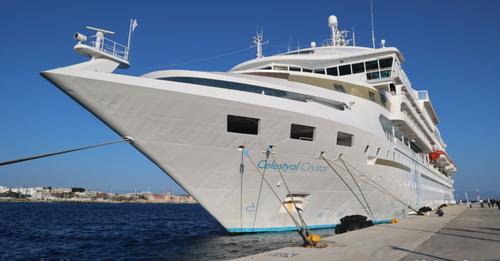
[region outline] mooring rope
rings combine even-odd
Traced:
[[[299,234],[302,238],[304,242],[305,243],[309,245],[313,245],[309,238],[308,237],[305,233],[304,229],[299,223],[288,209],[280,198],[276,191],[274,190],[272,186],[269,182],[264,176],[262,172],[257,166],[254,161],[251,157],[247,151],[246,155],[252,165],[257,171],[263,179],[263,180],[269,188],[281,205],[285,210],[297,228]]]
[[[264,179],[267,168],[264,168],[261,179],[260,183],[259,190],[256,207],[255,214],[254,213],[253,227],[252,225],[253,230],[255,229],[255,225],[258,213],[258,211],[260,203],[261,196],[263,184]],[[266,152],[265,166],[267,166],[267,165],[269,158],[269,153]]]
[[[284,177],[284,176],[279,168],[277,169],[285,187],[287,191],[288,195],[290,195],[292,199],[292,202],[302,224],[303,229],[305,229],[306,234],[309,235],[310,233],[310,231],[305,221],[296,204],[294,196],[291,192]],[[276,159],[271,153],[272,158],[276,161]],[[270,149],[269,147],[268,149]]]
[[[371,208],[368,201],[367,200],[360,186],[354,177],[354,176],[349,169],[344,161],[339,156],[339,158],[344,165],[347,171],[353,180],[361,194],[361,195],[364,200],[366,204],[367,208],[371,214],[372,220],[375,220],[375,217]]]
[[[388,196],[395,200],[404,205],[417,213],[419,211],[414,208],[408,203],[407,203],[395,195],[378,183],[371,179],[361,171],[348,162],[345,162],[352,168],[358,172],[363,176],[370,182],[381,188],[381,192],[385,192],[387,195]],[[369,184],[371,183],[366,183]]]
[[[349,162],[342,159],[339,160],[343,161],[353,169],[358,172],[361,176],[365,178],[364,180],[367,181],[366,183],[394,200],[402,204],[417,213],[419,212],[409,204],[399,198],[384,187],[373,180],[365,174],[360,170],[355,167],[350,163]],[[338,166],[334,161],[334,164],[338,167],[343,168],[339,166]]]
[[[364,210],[367,214],[369,216],[373,218],[371,214],[358,196],[351,187],[340,174],[324,156],[324,152],[321,152],[320,156],[334,172],[341,180],[351,192],[358,201]]]
[[[115,144],[125,142],[132,144],[134,140],[130,137],[126,136],[119,140],[102,143],[99,144],[82,147],[71,149],[55,152],[36,155],[17,159],[8,161],[0,162],[0,166],[4,166],[18,163],[37,159],[49,157],[68,153],[84,150],[103,146]]]
[[[244,227],[243,226],[243,183],[244,165],[244,146],[240,146],[239,149],[241,149],[241,159],[239,171],[240,175],[240,228]]]

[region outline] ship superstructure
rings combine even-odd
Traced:
[[[398,49],[391,47],[370,48],[354,46],[354,42],[346,39],[347,33],[338,29],[337,17],[331,16],[328,21],[332,37],[321,46],[311,43],[311,47],[268,57],[262,55],[263,36],[259,34],[253,39],[257,49],[256,58],[238,65],[228,72],[204,72],[179,70],[157,71],[138,77],[111,73],[118,67],[128,68],[128,47],[116,50],[116,45],[105,45],[104,31],[97,28],[96,41],[89,41],[78,33],[76,51],[91,57],[89,62],[42,72],[44,76],[119,134],[133,138],[133,145],[188,192],[231,233],[291,230],[297,228],[289,216],[300,216],[312,228],[333,227],[345,215],[362,214],[377,222],[403,216],[423,206],[433,207],[453,201],[453,175],[457,168],[446,153],[446,146],[437,127],[439,121],[427,91],[415,91],[402,68],[403,56]]]

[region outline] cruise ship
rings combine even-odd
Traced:
[[[91,38],[76,32],[74,51],[90,58],[86,62],[41,72],[43,76],[118,134],[133,139],[132,145],[191,195],[230,233],[247,233],[335,227],[346,216],[361,215],[376,223],[406,216],[424,206],[433,208],[443,204],[454,203],[453,177],[457,167],[446,152],[446,147],[437,126],[440,121],[427,91],[414,88],[403,69],[404,55],[396,48],[386,46],[383,40],[379,47],[361,47],[349,40],[347,31],[339,29],[337,18],[330,15],[328,22],[330,38],[321,44],[311,43],[310,47],[267,57],[263,56],[263,36],[258,33],[254,38],[256,57],[235,66],[229,72],[209,72],[182,70],[160,70],[137,76],[113,73],[116,69],[129,67],[129,46],[121,45],[107,38],[114,32],[92,27],[86,27],[97,32]]]

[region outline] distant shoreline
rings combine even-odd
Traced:
[[[199,204],[196,202],[172,201],[159,201],[137,200],[129,200],[131,201],[125,200],[121,201],[107,200],[65,200],[67,199],[56,200],[52,199],[48,200],[21,199],[13,198],[0,198],[0,203],[73,203],[77,204],[88,203],[95,203],[118,204],[126,203],[149,204]]]

